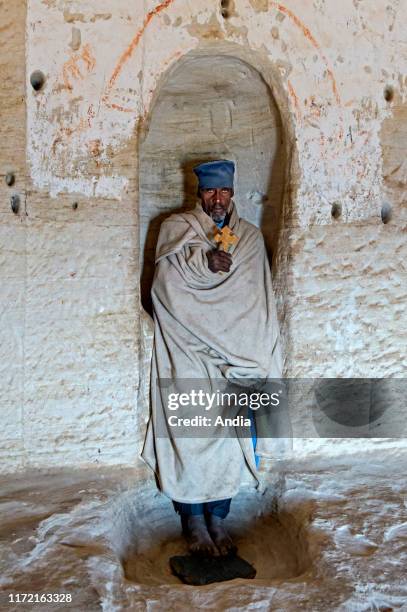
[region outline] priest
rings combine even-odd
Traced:
[[[282,376],[282,353],[270,270],[262,234],[259,229],[239,216],[233,200],[235,164],[228,160],[216,160],[198,165],[193,169],[198,179],[199,200],[192,211],[172,215],[161,224],[156,251],[156,268],[152,289],[154,316],[154,342],[151,375],[151,413],[141,458],[154,470],[160,490],[172,500],[176,511],[180,514],[183,531],[192,553],[212,555],[225,555],[237,550],[223,524],[233,497],[238,492],[240,483],[248,478],[258,487],[260,481],[255,460],[262,456],[273,457],[267,438],[258,439],[255,456],[253,440],[246,436],[210,435],[211,430],[194,436],[177,434],[170,425],[174,420],[169,419],[168,388],[180,381],[194,381],[203,388],[215,389],[218,380],[244,387],[245,381],[277,379]]]

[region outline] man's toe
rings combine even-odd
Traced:
[[[235,544],[231,541],[223,541],[218,544],[218,549],[221,555],[223,556],[232,555],[237,553],[237,548]]]

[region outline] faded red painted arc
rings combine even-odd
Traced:
[[[175,0],[165,0],[149,12],[145,18],[142,25],[120,57],[110,78],[107,86],[102,98],[103,102],[112,108],[125,112],[135,112],[131,109],[127,109],[115,104],[109,102],[109,97],[116,81],[125,64],[130,58],[138,45],[148,25],[154,17],[172,4]],[[318,52],[325,64],[327,69],[327,73],[331,81],[333,94],[337,104],[341,107],[341,101],[334,75],[327,58],[323,52],[319,44],[309,29],[299,18],[296,14],[284,5],[277,2],[271,1],[270,4],[289,17],[292,22],[301,30],[304,35]],[[289,87],[291,95],[294,97],[295,93],[291,83]],[[297,113],[300,113],[298,101],[295,97]],[[343,136],[343,129],[341,125],[339,137]],[[344,120],[340,117],[341,124]]]
[[[175,1],[173,0],[164,0],[155,8],[150,11],[145,18],[141,27],[119,59],[110,79],[105,92],[102,98],[103,102],[107,102],[110,93],[124,65],[131,56],[139,43],[148,25],[154,16],[158,14]]]
[[[279,11],[285,14],[300,28],[304,35],[311,43],[318,52],[323,60],[327,67],[327,71],[332,82],[332,86],[335,98],[338,105],[341,105],[341,102],[335,79],[332,70],[329,66],[329,62],[327,58],[321,49],[320,45],[316,40],[307,26],[289,9],[283,5],[275,2],[271,2]]]
[[[290,80],[288,80],[287,83],[289,94],[291,95],[295,108],[297,119],[299,121],[301,121],[302,116],[300,107],[297,95],[296,94],[294,89]]]
[[[332,84],[332,89],[335,100],[339,107],[342,105],[335,78],[327,58],[323,52],[319,44],[309,29],[298,17],[298,16],[285,6],[276,2],[271,1],[271,4],[281,12],[289,17],[294,22],[296,26],[300,28],[303,34],[310,42],[318,52],[326,66],[327,72]],[[339,138],[342,138],[343,134],[343,125],[342,127],[343,119],[340,115],[340,120],[341,124],[339,132]]]

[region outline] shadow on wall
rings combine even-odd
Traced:
[[[222,158],[232,159],[236,162],[235,194],[234,198],[239,214],[262,230],[270,257],[277,247],[279,224],[284,188],[286,160],[280,115],[270,89],[258,71],[238,58],[225,55],[198,55],[190,54],[173,68],[158,93],[140,149],[140,218],[141,286],[142,305],[150,314],[152,309],[150,293],[154,272],[154,256],[160,226],[163,220],[171,214],[193,208],[197,198],[197,182],[192,168],[201,162]]]
[[[155,261],[154,256],[160,228],[162,222],[172,214],[184,212],[193,209],[197,200],[197,178],[192,169],[197,165],[205,161],[210,161],[214,158],[207,158],[204,159],[200,158],[189,160],[181,165],[181,170],[184,181],[183,188],[178,197],[183,196],[183,200],[179,207],[175,207],[168,211],[162,213],[149,221],[146,231],[143,258],[143,263],[141,275],[141,292],[143,308],[152,316],[152,312],[151,289],[154,275],[155,265]]]

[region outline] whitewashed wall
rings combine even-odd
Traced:
[[[287,180],[273,269],[286,350],[287,376],[405,376],[406,367],[406,137],[407,54],[404,31],[407,14],[406,3],[318,0],[311,2],[244,0],[231,2],[225,19],[216,0],[99,1],[19,0],[1,9],[3,71],[9,76],[1,93],[3,146],[1,174],[14,169],[17,179],[13,187],[1,185],[0,245],[1,249],[1,350],[2,470],[12,470],[32,466],[135,462],[138,454],[141,426],[139,394],[142,398],[146,382],[139,307],[139,226],[138,142],[169,70],[188,53],[206,49],[242,59],[259,72],[271,90],[281,116],[287,156]],[[34,93],[29,81],[32,71],[41,69],[47,78],[43,90]],[[10,211],[9,197],[16,191],[23,201],[17,216]],[[391,222],[383,225],[380,214],[384,203],[393,206]],[[333,204],[341,205],[342,215],[336,220],[331,215]]]

